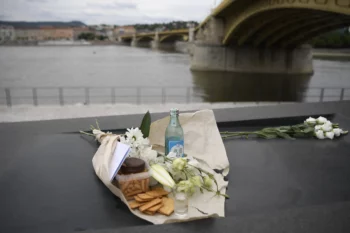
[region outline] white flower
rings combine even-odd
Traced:
[[[140,152],[140,158],[145,160],[146,161],[150,162],[151,161],[155,161],[157,158],[157,152],[154,150],[152,150],[152,147],[148,147],[146,148],[141,151]]]
[[[317,131],[321,129],[321,125],[316,125],[315,127],[315,131]]]
[[[324,133],[322,130],[319,130],[315,132],[315,136],[319,139],[324,139],[325,138]]]
[[[165,161],[163,156],[159,157],[157,157],[155,161],[155,163],[162,164],[164,164],[164,160]]]
[[[132,129],[127,129],[127,132],[125,134],[130,141],[140,141],[138,140],[143,139],[143,135],[141,131],[137,128],[130,128]]]
[[[194,186],[201,187],[203,182],[201,177],[199,176],[193,176],[195,177],[191,177],[190,180]]]
[[[325,124],[333,126],[332,122],[328,120],[323,124]]]
[[[334,132],[326,132],[326,137],[330,139],[333,139],[334,137]]]
[[[334,135],[338,137],[342,134],[343,130],[339,128],[334,128],[333,131]]]
[[[326,123],[322,125],[321,128],[324,132],[329,132],[333,130],[333,128],[331,124],[327,123]]]
[[[311,117],[310,117],[304,122],[310,125],[315,125],[316,123],[316,119]]]
[[[327,119],[321,116],[317,119],[317,123],[320,124],[322,124],[328,121],[327,120]]]
[[[207,176],[204,176],[203,180],[203,184],[206,188],[211,189],[212,187],[212,185],[213,183],[211,178]]]
[[[187,164],[187,163],[186,159],[180,158],[178,158],[174,160],[172,164],[172,168],[175,170],[182,171],[185,167]]]

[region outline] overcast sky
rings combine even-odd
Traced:
[[[122,25],[129,24],[163,22],[175,20],[190,20],[201,21],[209,14],[210,9],[221,0],[128,0],[0,0],[0,20],[17,21],[63,21],[80,20],[88,24],[117,24]]]

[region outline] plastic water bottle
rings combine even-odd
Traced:
[[[179,110],[177,109],[171,109],[170,112],[170,121],[165,133],[165,154],[167,155],[171,152],[175,153],[177,158],[184,157],[184,133],[179,121]]]

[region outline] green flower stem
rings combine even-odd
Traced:
[[[94,137],[96,136],[93,134],[92,134],[82,131],[78,131],[82,134],[83,134]]]

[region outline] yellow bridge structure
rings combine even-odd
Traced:
[[[314,37],[329,31],[350,26],[350,0],[223,0],[197,28],[150,33],[141,33],[130,36],[121,37],[120,40],[126,42],[133,42],[135,46],[139,42],[153,43],[155,47],[163,43],[170,43],[178,40],[191,42],[191,69],[198,70],[243,71],[282,73],[313,73],[311,48],[305,44]]]

